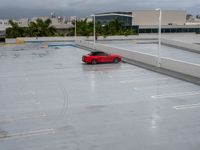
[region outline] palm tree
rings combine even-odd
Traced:
[[[30,22],[29,24],[29,28],[28,30],[29,36],[54,36],[56,32],[56,29],[50,24],[52,23],[50,19],[48,19],[44,21],[41,19],[37,19],[36,22]]]
[[[77,35],[87,36],[91,36],[93,34],[92,30],[93,32],[93,23],[89,22],[88,24],[87,19],[86,19],[84,20],[77,21],[77,25],[76,23],[77,27]]]
[[[31,37],[38,36],[38,32],[37,25],[35,22],[30,22],[29,25],[27,33],[28,32],[27,34]]]
[[[9,20],[9,25],[10,23],[11,27],[6,29],[6,34],[8,38],[11,38],[22,37],[24,32],[23,28],[19,27],[19,25],[15,22],[14,22],[11,20]]]
[[[45,27],[47,28],[46,33],[47,36],[54,36],[56,32],[56,31],[55,27],[51,25],[52,21],[49,19],[45,20],[44,24],[45,22]]]

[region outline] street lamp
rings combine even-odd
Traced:
[[[94,14],[90,16],[94,17],[93,18],[93,43],[95,46],[96,38],[95,40],[96,36],[96,32],[95,19],[95,14]]]
[[[161,53],[160,55],[161,45],[161,26],[162,16],[162,12],[160,8],[158,8],[154,10],[159,11],[159,23],[158,36],[158,56],[157,67],[160,67],[161,63],[160,65],[161,61],[161,57],[160,59]]]
[[[111,13],[107,14],[101,14],[97,15],[93,14],[91,15],[93,18],[94,25],[93,28],[93,33],[94,31],[93,36],[94,34],[93,40],[93,44],[97,43],[96,42],[96,32],[95,21],[95,17],[98,16],[111,16],[109,15],[116,16],[122,16],[129,17],[133,18],[135,16],[131,15],[120,14],[114,13]]]
[[[76,42],[76,37],[77,27],[76,23],[77,19],[76,16],[73,16],[75,24],[73,25],[75,26],[74,37],[74,38]]]

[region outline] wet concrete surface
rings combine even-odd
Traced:
[[[200,87],[191,83],[160,74],[131,65],[123,63],[115,64],[84,65],[81,61],[81,56],[89,52],[83,50],[72,46],[44,48],[42,44],[27,44],[20,46],[0,47],[1,56],[0,63],[0,149],[5,150],[11,150],[15,149],[26,150],[74,150],[78,149],[85,150],[100,150],[104,149],[115,150],[131,150],[135,149],[146,150],[179,150],[198,150],[200,146]]]
[[[165,57],[173,59],[187,62],[191,63],[200,64],[200,54],[184,50],[176,48],[170,47],[163,45],[161,47],[160,53],[161,57]],[[127,43],[126,40],[123,44],[123,42],[116,42],[112,41],[114,42],[100,42],[109,46],[122,48],[134,51],[136,51],[148,54],[155,55],[157,56],[158,54],[158,44],[149,44],[151,43],[143,44],[135,44],[134,42],[130,43],[132,42]]]

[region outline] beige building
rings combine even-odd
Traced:
[[[20,27],[28,27],[29,20],[27,19],[29,18],[22,18],[19,20],[12,20],[12,21],[17,23]],[[0,22],[0,30],[5,30],[10,27],[12,26],[9,24],[9,20],[7,19],[1,19]]]
[[[20,27],[28,27],[29,19],[27,18],[22,18],[19,20],[14,22],[17,22]]]
[[[125,27],[132,29],[138,33],[156,33],[158,32],[158,28],[160,12],[159,10],[134,10],[136,11],[120,12],[110,12],[95,14],[96,16],[96,21],[99,22],[104,25],[105,24],[109,23],[111,21],[116,19],[122,23]],[[200,25],[198,24],[188,24],[186,21],[186,17],[187,13],[186,10],[163,10],[161,11],[162,15],[162,20],[161,18],[162,27],[161,32],[166,33],[190,32],[193,32],[200,33]]]
[[[132,25],[137,25],[141,26],[146,25],[158,25],[159,11],[153,10],[135,10],[137,11],[133,11],[132,14],[133,16]],[[186,11],[184,10],[162,10],[162,25],[185,25],[186,21]]]
[[[34,22],[36,22],[37,19],[40,19],[44,21],[50,18],[46,16],[42,16],[44,17],[31,17],[33,18],[29,21]]]
[[[9,20],[7,19],[0,19],[0,31],[5,31],[7,27],[8,28],[11,27],[9,23]]]

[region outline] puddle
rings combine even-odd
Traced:
[[[9,135],[7,131],[1,130],[0,131],[0,138],[5,138],[9,137]]]
[[[86,109],[93,111],[100,111],[108,106],[104,105],[93,105],[91,106],[87,106]]]

